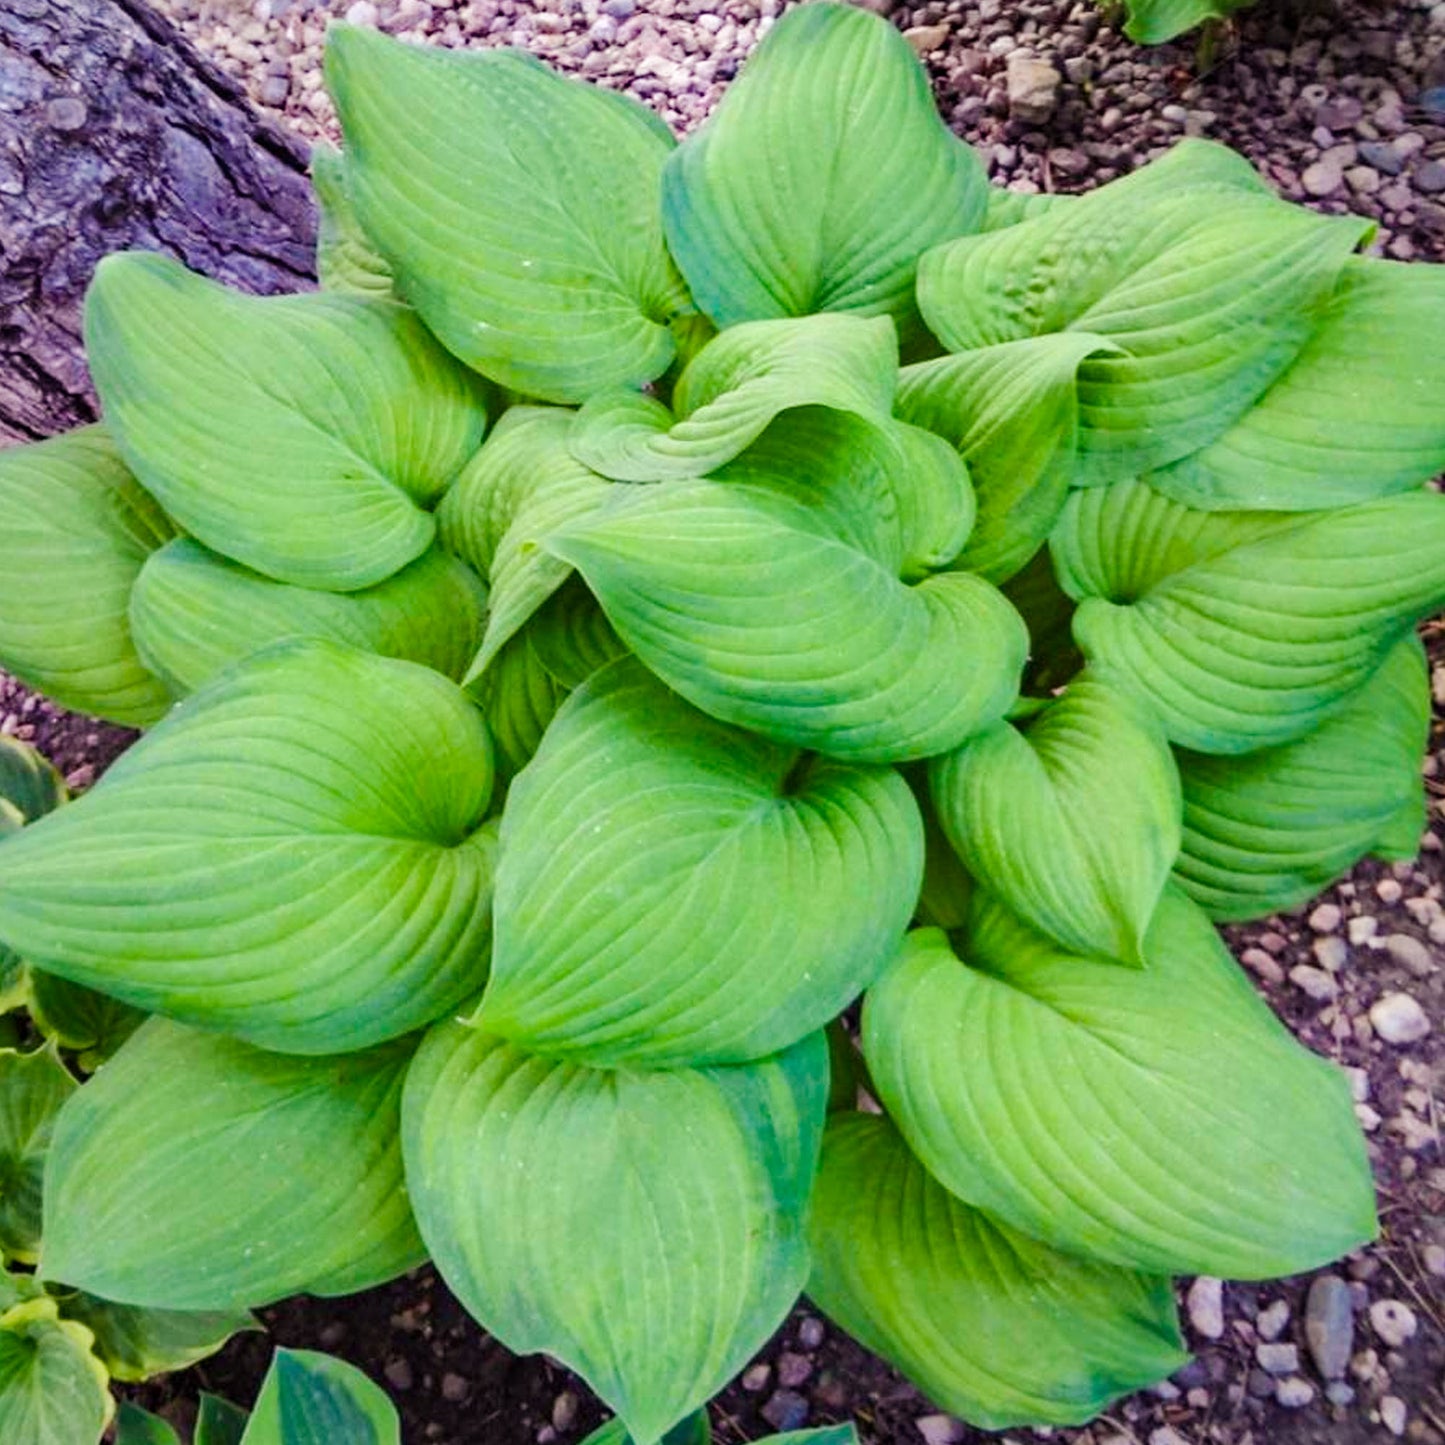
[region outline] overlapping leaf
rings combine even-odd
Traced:
[[[316,255],[316,271],[323,289],[395,300],[391,268],[370,243],[356,215],[344,158],[335,148],[319,142],[311,149],[310,174],[318,205],[318,229]]]
[[[481,373],[523,394],[570,403],[610,386],[640,384],[661,375],[674,354],[669,322],[692,309],[686,290],[665,249],[658,197],[661,171],[674,142],[660,121],[629,98],[558,76],[518,50],[457,52],[403,45],[373,31],[335,26],[328,39],[325,70],[343,128],[351,196],[366,233],[393,270],[398,290],[451,351]]]
[[[13,1306],[0,1315],[0,1439],[32,1445],[97,1445],[114,1413],[106,1372],[90,1351],[92,1336],[82,1325],[60,1319],[54,1299],[38,1298]]]
[[[829,1121],[809,1231],[815,1257],[807,1291],[821,1308],[866,1346],[898,1365],[938,1404],[988,1430],[1024,1423],[1071,1424],[1089,1420],[1114,1398],[1166,1375],[1185,1361],[1169,1281],[1063,1255],[948,1194],[924,1169],[892,1125],[882,1118],[842,1113]]]
[[[89,426],[57,438],[0,452],[0,573],[5,583],[4,607],[0,614],[0,664],[25,682],[69,708],[131,726],[149,726],[163,715],[172,700],[161,682],[145,670],[132,644],[127,614],[130,590],[147,556],[174,533],[168,519],[126,469],[105,430]]]
[[[114,1380],[137,1383],[159,1373],[183,1369],[217,1352],[234,1334],[261,1328],[247,1310],[183,1311],[120,1305],[80,1291],[60,1296],[65,1317],[79,1322],[95,1335],[94,1351]]]
[[[320,642],[279,644],[227,673],[122,758],[92,793],[7,840],[0,878],[0,937],[39,966],[150,1011],[232,1031],[266,1047],[316,1054],[360,1048],[420,1026],[476,991],[484,977],[494,832],[482,825],[492,785],[491,747],[484,724],[463,692],[429,669]]]
[[[1192,512],[1124,483],[1129,523],[1117,526],[1118,509],[1090,495],[1071,502],[1055,535],[1064,583],[1081,600],[1073,631],[1087,658],[1116,672],[1147,697],[1174,742],[1198,752],[1235,754],[1298,739],[1322,721],[1378,668],[1387,652],[1416,619],[1445,603],[1445,499],[1426,490],[1321,513],[1284,514]],[[1102,561],[1086,570],[1070,560],[1086,553]]]
[[[281,581],[342,591],[371,587],[423,553],[435,534],[429,511],[480,441],[485,420],[480,389],[445,353],[410,311],[390,302],[330,293],[257,298],[230,291],[157,254],[134,252],[105,258],[87,294],[85,324],[88,357],[109,427],[128,465],[182,527],[212,549]]]
[[[724,97],[713,119],[675,152],[664,172],[663,202],[668,241],[702,309],[722,328],[750,320],[836,310],[892,315],[906,336],[917,327],[912,294],[917,256],[931,244],[975,230],[982,221],[988,191],[977,155],[943,126],[920,66],[896,30],[866,11],[836,4],[817,4],[783,14]]]
[[[243,1043],[153,1018],[70,1101],[56,1129],[46,1180],[42,1275],[115,1301],[161,1310],[232,1311],[268,1303],[293,1293],[346,1294],[380,1283],[417,1264],[423,1256],[403,1186],[399,1133],[401,1088],[413,1046],[405,1041],[342,1057],[304,1058],[261,1051]]]
[[[152,555],[137,580],[131,603],[131,619],[138,650],[148,666],[181,696],[201,688],[230,665],[277,641],[318,638],[420,663],[457,680],[463,676],[480,643],[486,620],[486,590],[466,565],[434,547],[386,580],[358,592],[334,593],[278,582],[217,555],[190,539],[178,539]]]
[[[427,1246],[450,1287],[487,1330],[516,1352],[548,1351],[578,1371],[623,1420],[638,1445],[653,1445],[668,1428],[710,1397],[783,1321],[809,1269],[803,1221],[816,1167],[828,1086],[827,1053],[821,1033],[774,1058],[743,1066],[695,1071],[593,1070],[529,1055],[464,1025],[442,1024],[429,1033],[410,1071],[403,1108],[408,1185]]]
[[[384,1391],[359,1369],[335,1357],[310,1351],[277,1349],[239,1445],[373,1445],[401,1445],[400,1424],[396,1410]]]
[[[51,1046],[27,1052],[10,1049],[0,1050],[0,1249],[6,1260],[34,1264],[41,1242],[43,1176],[57,1117],[65,1103],[76,1092],[76,1082]]]
[[[960,959],[938,930],[920,930],[869,996],[864,1015],[864,1050],[883,1101],[927,1169],[954,1194],[1064,1251],[1158,1273],[1203,1273],[1240,1279],[1290,1274],[1333,1259],[1373,1237],[1375,1222],[1370,1168],[1344,1076],[1296,1043],[1251,988],[1201,912],[1181,894],[1167,891],[1144,944],[1145,968],[1134,970],[1064,952],[1013,918],[992,899],[975,900]]]
[[[34,1024],[50,1041],[77,1054],[80,1067],[91,1072],[113,1054],[137,1028],[145,1016],[141,1011],[114,997],[81,986],[39,969],[27,969],[27,1006]]]
[[[922,872],[922,826],[910,790],[894,770],[799,758],[797,751],[715,722],[663,688],[634,660],[622,660],[598,674],[563,707],[531,765],[513,786],[504,820],[497,885],[495,954],[478,1026],[529,1048],[601,1065],[657,1066],[746,1060],[773,1053],[826,1024],[869,984],[891,956],[911,914]]]
[[[57,769],[32,745],[10,736],[0,736],[0,812],[14,829],[50,812],[67,800],[67,788]]]
[[[1368,852],[1398,860],[1415,857],[1426,818],[1419,763],[1428,741],[1431,708],[1428,671],[1419,641],[1412,635],[1397,643],[1381,667],[1332,716],[1298,741],[1233,758],[1181,752],[1178,759],[1184,802],[1182,851],[1174,871],[1181,885],[1214,919],[1249,919],[1295,907],[1321,891]]]
[[[1067,949],[1139,964],[1144,936],[1179,848],[1181,806],[1178,774],[1164,733],[1144,703],[1106,678],[1086,673],[1026,725],[1000,722],[930,764],[930,790],[943,827],[967,869],[1010,908]]]

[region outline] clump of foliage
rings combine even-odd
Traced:
[[[1113,24],[1122,19],[1124,33],[1129,39],[1142,44],[1162,44],[1200,28],[1200,38],[1197,56],[1201,70],[1212,66],[1217,44],[1225,22],[1236,13],[1252,4],[1254,0],[1107,0],[1106,16]]]
[[[107,259],[88,298],[86,334],[105,424],[0,459],[0,567],[19,583],[0,610],[0,660],[64,703],[153,729],[88,796],[0,845],[0,936],[37,968],[153,1015],[59,1112],[46,1180],[42,1276],[138,1306],[221,1310],[365,1288],[431,1258],[474,1317],[512,1349],[555,1354],[589,1379],[639,1445],[652,1445],[720,1387],[773,1331],[801,1292],[955,1413],[984,1425],[1078,1421],[1182,1364],[1171,1274],[1265,1278],[1330,1261],[1375,1232],[1370,1171],[1343,1075],[1296,1044],[1249,987],[1212,925],[1298,905],[1364,854],[1409,857],[1420,834],[1428,687],[1413,622],[1445,601],[1445,500],[1424,485],[1445,463],[1445,274],[1362,257],[1371,224],[1285,205],[1228,150],[1197,141],[1079,200],[992,191],[972,150],[944,128],[906,42],[866,11],[816,3],[786,13],[703,129],[679,145],[647,110],[508,51],[451,55],[340,27],[327,56],[346,147],[316,159],[326,210],[319,294],[252,299],[148,254]]]

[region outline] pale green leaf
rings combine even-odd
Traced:
[[[356,215],[345,159],[337,149],[321,141],[313,145],[310,161],[311,180],[318,204],[318,229],[316,255],[317,274],[323,289],[395,300],[390,266],[377,252],[365,234]]]
[[[98,1445],[115,1409],[104,1368],[90,1351],[91,1333],[82,1326],[59,1318],[54,1299],[38,1298],[15,1306],[0,1315],[0,1439],[20,1445]]]
[[[911,584],[955,563],[972,533],[977,515],[977,504],[969,471],[960,453],[941,437],[921,427],[901,422],[895,423],[890,431],[900,450],[901,462],[891,477],[899,508],[902,546],[900,577]]]
[[[1150,476],[1150,483],[1166,495],[1194,507],[1302,510],[1336,507],[1414,488],[1445,469],[1445,351],[1437,344],[1445,326],[1445,267],[1351,258],[1302,353],[1264,396],[1212,445]]]
[[[897,1365],[939,1405],[987,1430],[1022,1424],[1078,1424],[1090,1419],[1115,1398],[1166,1376],[1185,1362],[1170,1281],[1063,1255],[954,1197],[932,1179],[888,1120],[844,1113],[829,1120],[810,1225],[814,1261],[807,1288],[810,1298],[862,1344]]]
[[[884,1104],[928,1170],[952,1193],[1061,1250],[1149,1271],[1253,1279],[1300,1272],[1336,1258],[1375,1236],[1374,1186],[1344,1074],[1297,1044],[1254,991],[1197,906],[1172,889],[1167,891],[1144,943],[1145,968],[1136,970],[1062,951],[982,894],[976,898],[958,957],[939,930],[919,930],[868,998],[863,1021],[865,1054]]]
[[[306,1054],[358,1049],[419,1027],[475,992],[484,978],[495,829],[483,826],[492,785],[491,747],[484,723],[464,693],[430,669],[321,642],[282,643],[227,672],[121,758],[92,793],[0,844],[0,937],[40,967],[144,1009],[235,1033],[263,1046]]]
[[[498,780],[505,784],[518,774],[534,755],[549,724],[569,691],[548,670],[534,643],[533,629],[527,627],[504,644],[482,677],[472,684],[477,703],[495,740]]]
[[[117,1412],[116,1422],[115,1445],[181,1445],[180,1438],[170,1424],[159,1416],[150,1413],[127,1401],[122,1401]]]
[[[42,1218],[42,1182],[58,1114],[79,1087],[52,1047],[45,1047],[27,1053],[11,1049],[0,1050],[0,1249],[6,1260],[34,1264],[40,1250]]]
[[[744,1061],[776,1052],[826,1024],[873,980],[895,951],[920,888],[923,846],[921,822],[909,788],[894,770],[800,757],[795,750],[716,722],[693,709],[629,658],[599,672],[562,707],[531,765],[514,783],[504,818],[497,878],[494,958],[477,1025],[527,1048],[600,1066],[663,1066]]]
[[[131,1305],[169,1311],[237,1311],[298,1293],[346,1294],[389,1280],[423,1259],[403,1181],[398,1122],[402,1083],[415,1043],[403,1040],[341,1057],[302,1057],[260,1051],[239,1041],[152,1018],[73,1098],[58,1123],[46,1178],[43,1277]]]
[[[1012,909],[1065,948],[1139,965],[1143,940],[1180,846],[1181,805],[1178,773],[1163,731],[1144,703],[1103,676],[1085,673],[1025,724],[998,723],[930,764],[930,790],[943,828],[967,870]]]
[[[722,328],[750,320],[836,310],[893,315],[905,336],[918,329],[912,288],[918,255],[933,243],[974,231],[982,221],[988,190],[977,154],[946,130],[916,56],[894,27],[859,7],[821,3],[787,11],[749,59],[740,77],[727,90],[713,118],[675,152],[664,172],[663,205],[669,243],[703,311]]]
[[[982,233],[1006,228],[1060,206],[1066,206],[1078,198],[1070,195],[1058,193],[1033,193],[1017,192],[991,183],[987,189],[984,215],[977,229]]]
[[[570,443],[577,458],[604,475],[623,481],[648,482],[706,475],[745,451],[783,411],[808,406],[824,406],[881,422],[888,418],[898,377],[898,349],[895,329],[885,317],[823,315],[745,322],[727,329],[703,347],[683,372],[673,393],[672,412],[653,398],[627,391],[602,393],[591,398],[579,412]]]
[[[357,1368],[335,1357],[315,1352],[281,1348],[276,1351],[239,1445],[401,1445],[400,1424],[396,1410],[383,1390]]]
[[[1429,673],[1419,641],[1412,635],[1398,642],[1378,671],[1360,686],[1341,709],[1297,741],[1233,758],[1181,752],[1178,757],[1184,804],[1183,845],[1174,873],[1182,887],[1216,920],[1239,920],[1291,909],[1313,897],[1370,852],[1413,858],[1426,823],[1420,764],[1431,728]]]
[[[136,1383],[155,1375],[185,1368],[216,1353],[238,1332],[260,1330],[258,1322],[245,1310],[187,1311],[149,1308],[118,1304],[81,1291],[59,1297],[64,1316],[85,1325],[95,1336],[94,1351],[114,1380]]]
[[[659,191],[662,167],[675,143],[660,122],[640,105],[620,95],[561,77],[517,50],[457,51],[401,44],[372,30],[335,26],[328,35],[326,73],[344,131],[351,198],[366,233],[394,271],[397,289],[449,349],[475,370],[519,392],[551,401],[574,402],[612,386],[644,383],[664,373],[675,351],[668,323],[693,308],[663,241]]]
[[[803,1220],[814,1177],[828,1090],[827,1049],[820,1033],[776,1057],[751,1065],[693,1071],[594,1070],[529,1055],[470,1028],[444,1023],[427,1035],[408,1078],[403,1112],[408,1184],[425,1240],[446,1282],[483,1326],[514,1352],[547,1351],[578,1371],[624,1422],[638,1445],[653,1445],[677,1421],[707,1400],[747,1361],[782,1321],[801,1289],[809,1265]]]
[[[529,623],[527,634],[535,659],[563,690],[575,689],[602,667],[626,654],[626,650],[596,600],[580,578],[574,575],[545,602]]]
[[[310,638],[328,640],[425,665],[460,680],[479,644],[486,621],[486,590],[466,565],[434,547],[390,577],[360,592],[336,593],[279,582],[232,562],[189,539],[180,539],[155,552],[139,575],[131,602],[131,620],[138,651],[149,667],[183,696],[204,686],[229,666],[275,642]]]
[[[87,353],[107,422],[129,467],[185,530],[216,551],[280,581],[347,592],[378,583],[426,551],[435,533],[431,508],[480,441],[486,418],[479,386],[440,348],[410,310],[389,302],[332,293],[255,297],[228,290],[157,254],[132,252],[103,259],[87,295],[85,325]]]
[[[115,445],[101,427],[86,427],[47,441],[0,451],[0,574],[5,580],[5,603],[0,615],[0,664],[30,686],[74,710],[130,726],[148,726],[164,714],[172,701],[163,684],[144,669],[131,640],[127,611],[131,587],[147,556],[174,533],[169,521],[123,465]]]

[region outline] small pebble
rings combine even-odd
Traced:
[[[378,24],[379,18],[377,7],[369,0],[356,0],[348,8],[345,13],[346,23],[357,26],[374,27]]]
[[[804,1350],[812,1351],[820,1348],[824,1341],[826,1333],[822,1321],[809,1315],[800,1322],[798,1333],[799,1342]]]
[[[744,1390],[753,1393],[761,1392],[770,1382],[772,1373],[771,1366],[765,1362],[759,1362],[749,1367],[741,1376],[741,1384]]]
[[[778,1356],[776,1368],[778,1382],[781,1386],[792,1388],[802,1385],[813,1372],[813,1363],[806,1355],[785,1351]]]
[[[1313,197],[1322,199],[1336,194],[1343,186],[1343,172],[1339,165],[1322,161],[1309,166],[1301,176],[1301,182],[1307,194]]]
[[[574,1391],[564,1391],[555,1398],[551,1414],[551,1425],[559,1434],[567,1432],[575,1422],[578,1408],[578,1398]]]
[[[927,1445],[956,1445],[963,1440],[965,1431],[962,1423],[954,1417],[944,1414],[931,1414],[914,1419],[914,1425]]]
[[[1294,1375],[1299,1369],[1299,1357],[1297,1347],[1291,1343],[1267,1343],[1258,1344],[1255,1352],[1257,1361],[1261,1369],[1273,1376]]]
[[[405,1357],[397,1356],[387,1361],[383,1370],[384,1378],[398,1391],[406,1391],[412,1388],[414,1381],[414,1374],[411,1364]]]
[[[1349,1405],[1355,1399],[1355,1389],[1341,1380],[1334,1380],[1327,1384],[1325,1391],[1326,1397],[1331,1404],[1342,1407]]]
[[[1431,159],[1417,168],[1413,177],[1413,182],[1416,189],[1425,194],[1435,194],[1445,190],[1445,162]]]
[[[1225,1327],[1222,1295],[1223,1285],[1220,1279],[1200,1276],[1192,1283],[1186,1295],[1186,1307],[1192,1329],[1203,1338],[1214,1340],[1222,1338]]]
[[[1337,904],[1327,902],[1317,906],[1308,916],[1308,924],[1313,931],[1322,934],[1332,933],[1339,929],[1342,919],[1342,911]]]
[[[1427,977],[1435,971],[1436,965],[1429,948],[1418,939],[1410,935],[1397,933],[1387,936],[1384,941],[1384,947],[1391,957],[1418,977]]]
[[[1431,1274],[1439,1278],[1445,1278],[1445,1247],[1437,1244],[1427,1244],[1422,1251],[1422,1257],[1426,1270]]]
[[[1348,961],[1348,947],[1343,938],[1337,935],[1328,935],[1315,940],[1312,951],[1320,966],[1331,973],[1338,972],[1344,968]]]
[[[1402,1301],[1390,1299],[1376,1300],[1369,1307],[1369,1317],[1372,1328],[1378,1337],[1390,1348],[1399,1348],[1415,1336],[1418,1329],[1418,1321],[1413,1309]]]
[[[1431,1024],[1417,1000],[1407,994],[1396,992],[1385,995],[1369,1009],[1369,1020],[1375,1031],[1385,1042],[1396,1045],[1407,1045],[1421,1040],[1431,1032]]]
[[[443,1398],[451,1403],[464,1403],[471,1394],[471,1385],[466,1378],[454,1372],[445,1372],[442,1377],[440,1387]]]
[[[1281,1335],[1290,1317],[1290,1307],[1285,1300],[1276,1300],[1259,1312],[1255,1322],[1256,1332],[1261,1339],[1267,1341],[1274,1341]]]
[[[781,1433],[799,1430],[806,1424],[810,1406],[804,1397],[792,1390],[779,1390],[773,1394],[759,1412],[773,1429]]]
[[[1403,1400],[1393,1395],[1384,1395],[1379,1402],[1379,1411],[1381,1422],[1392,1435],[1400,1437],[1405,1434],[1407,1422],[1407,1408]]]
[[[1311,1284],[1306,1300],[1304,1329],[1307,1346],[1315,1367],[1325,1380],[1342,1378],[1351,1357],[1354,1333],[1353,1304],[1348,1284],[1337,1275],[1325,1274],[1317,1277]]]
[[[1338,986],[1330,973],[1323,969],[1301,964],[1296,966],[1289,971],[1289,977],[1292,983],[1309,997],[1319,1002],[1324,1002],[1334,999],[1338,993]],[[1328,941],[1339,943],[1338,939]]]
[[[1297,1409],[1306,1406],[1315,1398],[1315,1387],[1303,1378],[1298,1376],[1293,1376],[1279,1381],[1275,1390],[1275,1398],[1282,1407],[1289,1409]]]

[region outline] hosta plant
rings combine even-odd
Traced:
[[[1370,1172],[1343,1075],[1293,1042],[1237,969],[1213,924],[1296,907],[1363,855],[1409,857],[1422,830],[1427,685],[1413,623],[1445,600],[1445,500],[1425,485],[1445,463],[1445,273],[1365,257],[1371,224],[1285,205],[1230,151],[1196,141],[1081,199],[993,191],[972,149],[945,130],[906,42],[867,11],[813,3],[786,12],[705,127],[679,145],[646,109],[506,51],[452,55],[340,27],[326,62],[346,145],[316,158],[325,205],[319,293],[260,299],[227,292],[159,255],[110,257],[95,276],[85,326],[104,424],[0,457],[0,659],[71,707],[151,728],[87,797],[0,844],[0,936],[36,968],[150,1015],[60,1113],[47,1169],[41,1275],[134,1306],[210,1311],[362,1289],[430,1258],[479,1323],[513,1349],[556,1355],[593,1384],[638,1445],[654,1445],[720,1387],[772,1333],[801,1292],[950,1410],[983,1425],[1078,1421],[1183,1363],[1170,1276],[1274,1277],[1334,1259],[1375,1232]]]

